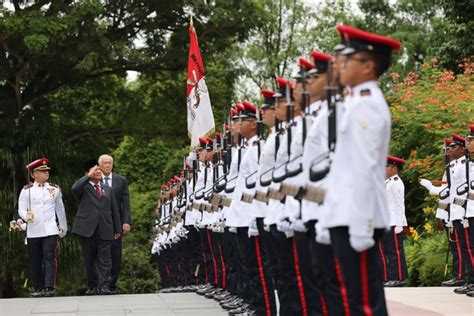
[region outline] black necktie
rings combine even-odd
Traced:
[[[105,177],[105,184],[111,187],[111,186],[109,182],[110,177],[109,179],[109,177]]]

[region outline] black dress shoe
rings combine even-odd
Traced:
[[[240,298],[234,296],[230,298],[222,301],[219,303],[223,306],[226,305],[230,305],[238,303],[243,303],[243,300]]]
[[[463,279],[452,278],[452,279],[442,282],[441,285],[447,287],[457,286],[461,286],[465,283]]]
[[[44,290],[40,290],[42,291],[36,291],[30,294],[30,297],[38,298],[39,297],[44,297]]]
[[[85,293],[85,295],[91,296],[92,295],[96,295],[97,290],[95,289],[97,288],[89,288]]]
[[[110,295],[113,293],[108,289],[110,288],[105,287],[103,288],[101,288],[98,292],[97,294],[100,295]]]
[[[457,294],[466,294],[474,289],[473,285],[469,284],[467,284],[463,286],[458,288],[454,289],[454,292]]]
[[[46,297],[53,297],[55,294],[54,289],[50,288],[47,288],[43,290],[43,296]]]
[[[218,301],[222,301],[227,299],[233,296],[231,295],[233,294],[228,293],[224,293],[222,294],[216,295],[215,294],[214,299]]]
[[[230,315],[237,316],[251,316],[256,315],[255,311],[252,310],[247,308],[239,308],[231,310],[227,313]]]

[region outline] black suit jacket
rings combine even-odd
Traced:
[[[102,240],[114,240],[114,233],[121,233],[122,231],[120,218],[116,201],[111,188],[100,183],[102,192],[100,199],[97,198],[95,190],[89,182],[90,180],[86,175],[75,182],[72,187],[72,193],[78,199],[79,205],[71,233],[86,237],[91,237],[97,227],[99,235]]]
[[[126,178],[113,172],[112,179],[112,188],[117,204],[122,224],[126,223],[132,225],[131,216],[130,197],[129,193],[128,184]]]

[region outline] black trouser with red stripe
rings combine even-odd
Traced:
[[[265,249],[265,244],[262,240],[267,238],[269,236],[264,234],[264,236],[256,236],[251,238],[255,245],[255,250],[257,262],[256,263],[258,268],[259,282],[260,287],[263,294],[263,308],[258,309],[259,314],[269,316],[276,315],[277,311],[276,309],[275,296],[275,292],[270,264],[270,257],[269,252]],[[261,225],[263,225],[263,219],[261,219]]]
[[[455,238],[454,229],[453,227],[449,228],[450,227],[446,227],[446,230],[448,235],[450,248],[452,255],[452,274],[451,272],[452,278],[459,280],[464,279],[465,273],[465,272],[463,268],[462,261],[461,248],[460,241]]]
[[[358,253],[351,246],[349,240],[348,227],[336,227],[330,229],[331,242],[333,250],[342,274],[351,316],[364,315],[382,316],[388,315],[386,305],[384,293],[382,275],[377,245],[374,246],[365,251]],[[374,233],[374,238],[376,243],[383,235],[384,229],[376,229]]]
[[[53,289],[55,288],[57,269],[57,260],[56,251],[58,235],[52,235],[52,236],[33,238],[28,238],[27,241],[31,265],[33,284],[36,291],[40,291],[46,288]]]
[[[265,313],[264,293],[259,280],[259,273],[254,239],[248,237],[248,227],[237,227],[238,244],[237,247],[239,254],[239,264],[242,275],[242,278],[244,282],[244,291],[241,296],[255,311],[256,309],[258,315],[264,315]]]
[[[278,267],[278,278],[276,282],[280,304],[280,315],[301,315],[302,309],[294,263],[293,248],[293,239],[288,237],[283,233],[277,230],[276,226],[274,223],[270,228],[276,253],[277,253]]]
[[[202,253],[203,259],[205,266],[206,282],[216,285],[217,283],[217,271],[215,267],[217,268],[217,262],[213,257],[211,251],[212,247],[210,247],[209,239],[208,234],[208,230],[205,228],[200,228],[199,233],[200,233],[201,241]]]
[[[316,221],[309,221],[307,224],[308,231],[310,235],[310,247],[309,249],[311,257],[312,270],[316,280],[318,289],[322,296],[329,315],[344,315],[344,307],[339,280],[337,275],[334,254],[331,246],[322,244],[316,242],[316,234],[315,227]]]
[[[466,271],[467,283],[470,284],[474,284],[474,257],[472,256],[473,252],[471,241],[472,239],[470,231],[470,227],[464,227],[461,220],[453,220],[454,234],[455,241],[459,241],[459,245],[461,249],[461,260],[460,265],[462,265],[462,270]]]
[[[217,286],[224,289],[226,288],[226,268],[223,254],[222,245],[222,233],[210,232],[211,243],[213,247],[213,254],[216,261],[217,273]]]
[[[237,269],[235,265],[236,259],[236,253],[235,244],[236,234],[230,232],[227,226],[222,237],[222,248],[223,254],[226,270],[226,289],[232,293],[237,295],[239,293],[238,286],[239,283],[238,280],[239,277]]]
[[[383,249],[382,253],[386,256],[381,260],[383,265],[385,262],[385,266],[382,266],[382,270],[387,277],[387,281],[392,281],[396,280],[401,281],[406,280],[408,277],[404,248],[403,243],[403,232],[396,234],[395,231],[395,226],[392,226],[389,231],[386,232],[381,241],[378,242],[379,253],[380,255],[380,242],[382,245]]]
[[[317,274],[313,274],[313,269],[312,258],[308,254],[310,247],[310,242],[311,234],[309,230],[306,232],[294,232],[294,242],[296,247],[298,258],[300,272],[303,284],[304,296],[307,313],[303,311],[303,315],[323,315],[323,305],[326,309],[324,299],[319,291],[318,282],[318,276],[321,276],[321,273]],[[297,274],[297,280],[298,278],[298,272]]]
[[[203,284],[205,280],[204,273],[200,270],[204,268],[204,264],[202,260],[200,236],[198,230],[194,226],[190,225],[185,227],[188,231],[187,239],[184,240],[185,246],[183,250],[186,262],[186,269],[189,280],[189,284]]]

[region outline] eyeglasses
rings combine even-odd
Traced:
[[[352,56],[354,55],[346,55],[344,61],[344,65],[346,66],[350,60],[358,61],[362,63],[364,63],[368,61],[369,61],[369,59],[363,58],[357,58]]]

